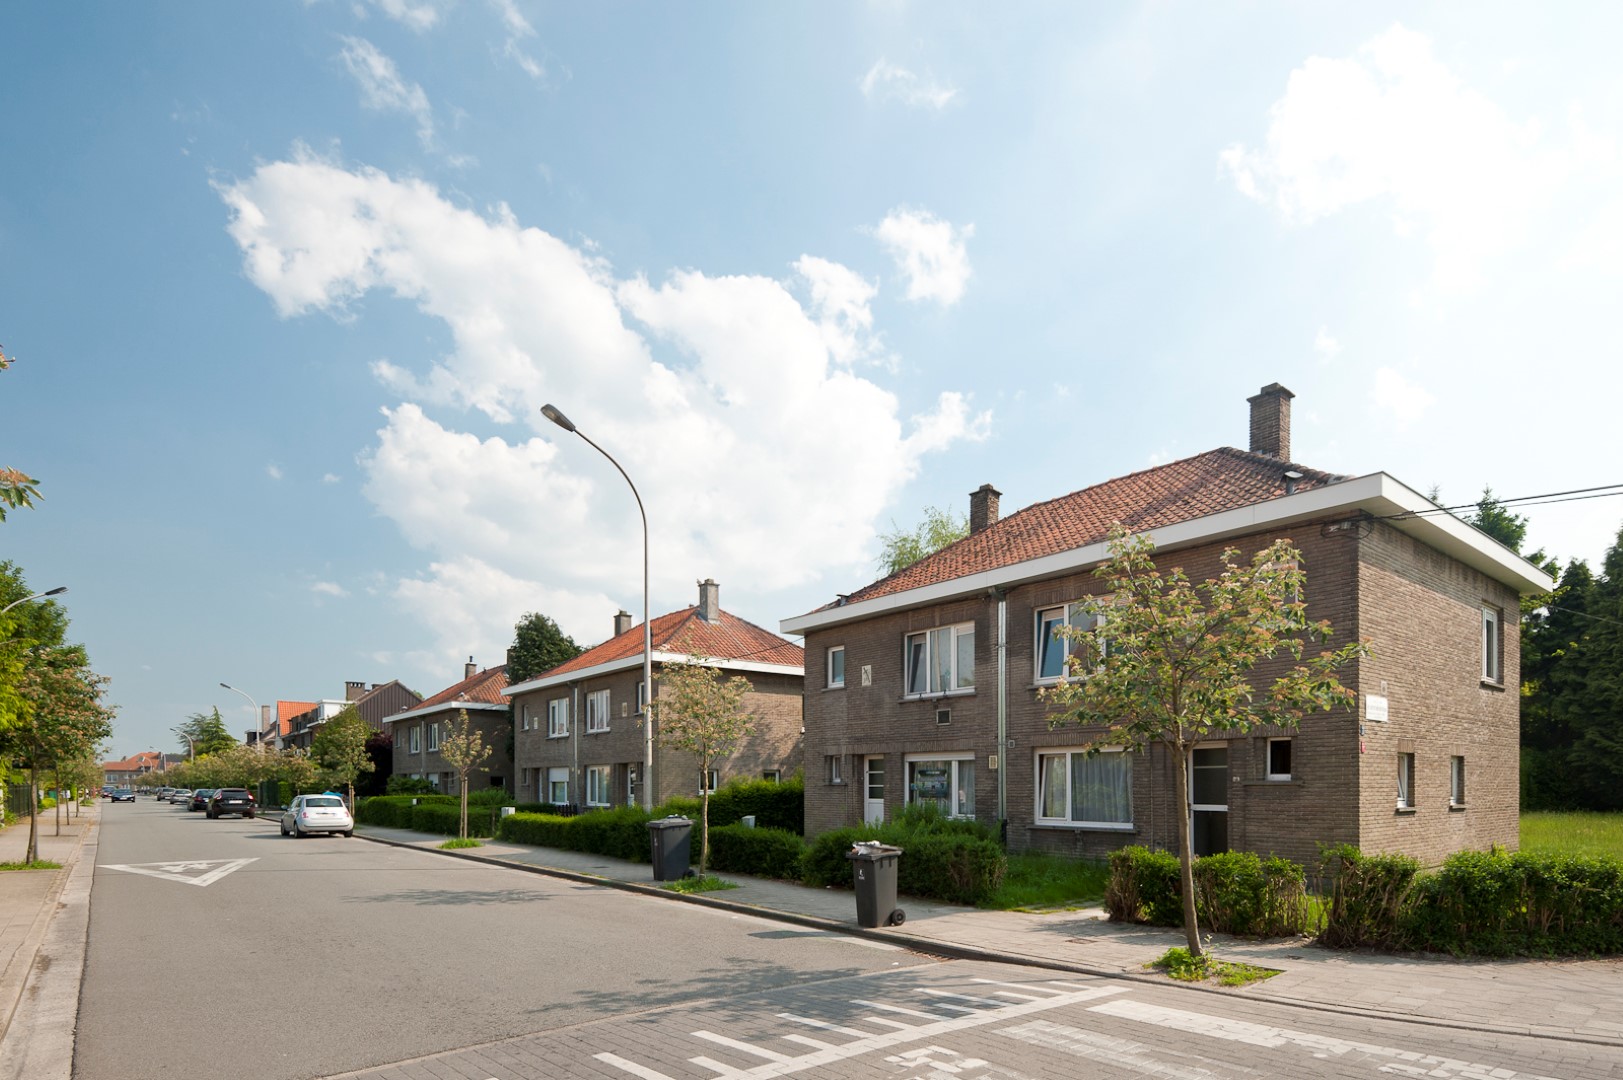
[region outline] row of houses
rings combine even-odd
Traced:
[[[421,701],[397,685],[349,687],[351,701],[379,701],[377,725],[393,735],[395,771],[454,788],[454,773],[437,751],[459,709],[478,721],[497,753],[474,782],[507,787],[522,801],[602,808],[642,802],[649,782],[657,802],[740,777],[779,777],[805,770],[807,834],[861,821],[884,821],[914,803],[1000,826],[1011,848],[1095,855],[1128,843],[1177,846],[1176,764],[1164,751],[1083,753],[1098,731],[1053,727],[1039,692],[1062,678],[1067,641],[1056,634],[1103,585],[1094,576],[1113,522],[1154,537],[1158,560],[1182,566],[1196,580],[1215,574],[1226,546],[1250,554],[1285,536],[1302,550],[1308,617],[1333,624],[1336,644],[1359,638],[1373,651],[1344,670],[1342,681],[1357,693],[1357,708],[1313,717],[1294,730],[1264,730],[1210,741],[1194,749],[1190,779],[1197,850],[1251,849],[1311,861],[1321,842],[1403,851],[1434,863],[1452,850],[1518,843],[1519,603],[1554,584],[1544,572],[1388,474],[1341,475],[1293,462],[1290,443],[1291,392],[1276,382],[1249,399],[1249,447],[1221,448],[1105,482],[1001,516],[998,491],[988,483],[971,494],[969,536],[900,571],[779,624],[803,646],[725,612],[714,580],[700,582],[696,604],[652,620],[655,696],[662,665],[696,655],[750,680],[758,731],[710,776],[690,757],[661,748],[645,777],[641,628],[619,611],[608,639],[554,670],[509,686],[504,668],[467,666],[460,681]],[[296,745],[332,703],[306,703],[283,736]]]

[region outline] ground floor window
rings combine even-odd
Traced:
[[[1450,760],[1450,806],[1465,806],[1465,758],[1461,756],[1453,756]]]
[[[1046,751],[1037,754],[1038,789],[1037,794],[1037,819],[1041,823],[1113,826],[1132,825],[1131,785],[1132,757],[1119,748],[1090,755],[1080,750]]]
[[[946,816],[969,818],[975,817],[975,764],[972,756],[966,754],[959,756],[909,757],[906,762],[908,803],[933,806]]]
[[[593,806],[609,806],[611,801],[610,786],[610,766],[606,765],[586,766],[585,774],[586,794],[586,804]]]
[[[701,792],[706,793],[713,793],[717,790],[719,779],[719,775],[717,770],[712,769],[701,771]]]
[[[625,766],[626,789],[626,797],[627,805],[638,805],[641,788],[640,782],[642,767],[641,763],[632,763]]]
[[[1415,773],[1415,755],[1411,753],[1399,753],[1397,757],[1397,794],[1396,805],[1398,809],[1411,809],[1415,807],[1414,777]]]
[[[1269,780],[1287,781],[1292,779],[1292,740],[1288,738],[1271,738],[1267,744],[1267,776]]]
[[[548,802],[557,805],[567,805],[569,801],[569,770],[565,767],[555,767],[547,769],[547,779],[546,798]]]

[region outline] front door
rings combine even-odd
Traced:
[[[1226,746],[1196,747],[1192,752],[1190,775],[1190,794],[1193,855],[1198,857],[1228,851],[1227,827],[1228,751]]]
[[[882,823],[884,819],[885,760],[883,756],[870,756],[865,759],[864,794],[864,819],[867,824],[874,825]]]

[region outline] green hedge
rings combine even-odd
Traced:
[[[507,841],[603,855],[632,861],[649,862],[651,855],[648,827],[649,815],[638,807],[624,807],[593,811],[575,816],[567,816],[518,812],[500,819],[497,835]],[[698,845],[696,837],[692,848],[696,858]]]
[[[1275,857],[1262,858],[1250,852],[1228,852],[1196,859],[1192,869],[1197,917],[1202,930],[1250,936],[1283,936],[1307,933],[1311,928],[1303,867],[1288,860]],[[1106,893],[1106,907],[1112,919],[1180,927],[1184,921],[1180,862],[1176,854],[1133,846],[1113,852],[1110,858],[1111,876]]]
[[[1318,942],[1332,948],[1366,948],[1393,949],[1402,947],[1404,914],[1419,868],[1417,859],[1399,854],[1365,855],[1354,845],[1340,845],[1324,849],[1322,871],[1329,884],[1324,926],[1319,935]]]
[[[408,807],[409,823],[405,826],[416,831],[452,836],[459,836],[461,811],[459,802],[454,801],[449,805],[438,803],[421,803],[414,807]],[[494,832],[489,814],[480,812],[480,808],[470,806],[468,820],[468,836],[473,837],[490,837]]]
[[[399,828],[412,828],[411,813],[415,804],[457,806],[459,801],[454,797],[447,795],[384,795],[360,800],[356,810],[357,823]]]
[[[1139,845],[1114,850],[1109,857],[1110,875],[1105,892],[1105,906],[1111,921],[1143,922],[1161,926],[1182,925],[1181,870],[1179,856],[1167,851],[1154,851]]]
[[[810,843],[800,865],[802,880],[808,885],[853,887],[852,863],[845,857],[855,842],[876,840],[904,849],[898,865],[898,891],[903,894],[971,905],[990,898],[1001,885],[1007,869],[1007,858],[987,827],[970,820],[947,819],[928,811],[911,808],[897,820],[876,826],[845,827],[821,834]]]
[[[777,828],[749,828],[742,825],[712,826],[710,833],[710,870],[740,873],[787,880],[799,880],[801,859],[807,847],[800,834]]]

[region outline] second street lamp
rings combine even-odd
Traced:
[[[611,462],[632,490],[641,517],[643,533],[643,683],[642,702],[645,743],[642,781],[645,807],[651,812],[655,808],[654,767],[654,744],[652,700],[653,690],[651,671],[651,624],[649,616],[649,533],[646,513],[640,495],[628,474],[608,452],[576,428],[566,415],[549,403],[542,407],[541,412],[547,419],[566,431],[576,434]]]
[[[20,599],[11,603],[0,609],[1,615],[24,603],[34,600],[65,594],[68,590],[66,586],[55,588]]]
[[[236,693],[247,699],[253,707],[256,720],[256,728],[260,733],[260,745],[263,749],[264,737],[264,724],[262,710],[254,698],[242,690],[222,681],[219,686]],[[279,719],[275,726],[275,747],[276,751],[281,751],[281,741],[280,724]]]

